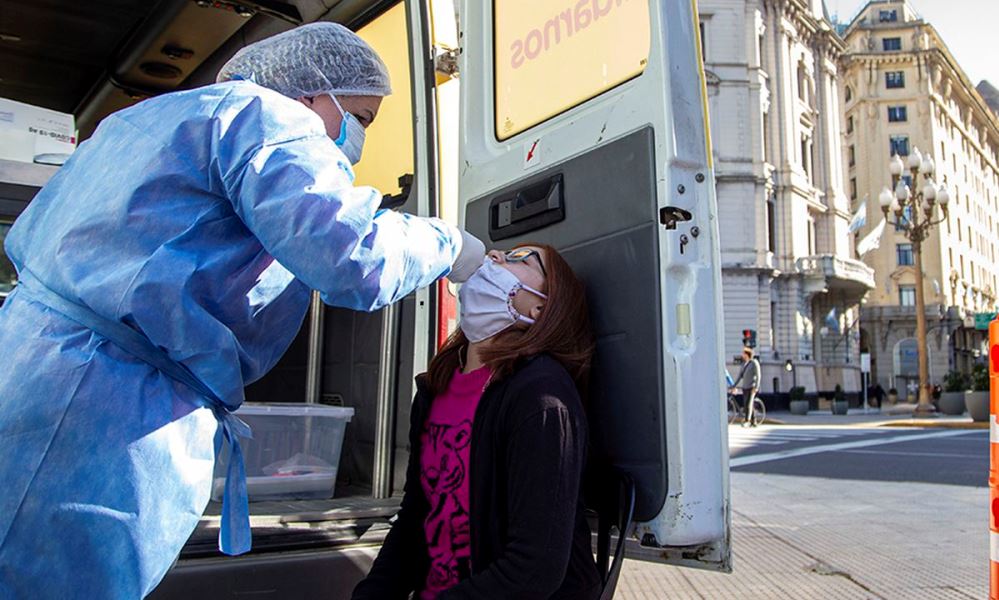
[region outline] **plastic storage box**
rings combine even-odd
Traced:
[[[249,500],[325,499],[333,496],[346,425],[354,414],[353,408],[308,404],[245,403],[234,413],[252,428],[252,439],[240,438],[246,471]],[[222,500],[226,470],[231,455],[227,445],[216,463],[211,499],[218,501]]]

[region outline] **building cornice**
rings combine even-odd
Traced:
[[[981,155],[992,170],[999,172],[999,164],[993,158],[993,154],[984,150],[976,136],[970,134],[961,120],[954,118],[948,106],[943,102],[939,94],[934,94],[930,96],[930,100],[964,136]],[[999,150],[999,130],[995,127],[990,127],[989,139],[995,140],[995,148]]]
[[[723,264],[721,268],[723,272],[739,272],[745,274],[749,273],[777,278],[781,276],[782,272],[778,269],[769,266],[761,265],[747,265],[739,263],[731,263],[729,264]]]
[[[824,18],[815,17],[807,0],[765,0],[782,16],[793,24],[799,37],[804,38],[816,44],[818,50],[825,51],[830,54],[830,58],[835,62],[846,49],[846,43],[836,32],[831,23]]]

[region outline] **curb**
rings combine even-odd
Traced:
[[[891,421],[874,421],[855,423],[804,423],[800,422],[790,423],[777,419],[766,418],[763,425],[804,426],[838,427],[861,428],[896,427],[925,428],[954,429],[981,430],[989,428],[989,422],[959,421],[938,421],[930,419],[914,419]]]
[[[989,429],[989,422],[938,421],[923,419],[913,419],[904,421],[890,422],[881,422],[872,424],[872,426],[881,427],[893,426],[894,427],[914,427],[950,429],[966,429],[970,430]]]

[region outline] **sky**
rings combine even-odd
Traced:
[[[977,85],[982,79],[986,79],[999,88],[999,62],[994,55],[999,43],[999,0],[909,0],[912,7],[927,21],[935,27],[954,56],[973,84]],[[866,4],[867,0],[824,0],[831,15],[838,14],[841,21],[848,21]]]

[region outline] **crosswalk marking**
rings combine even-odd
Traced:
[[[917,433],[901,436],[897,430],[891,432],[896,435],[886,436],[879,436],[874,439],[866,439],[788,449],[774,452],[733,457],[729,463],[732,468],[820,453],[834,451],[850,450],[858,448],[937,438],[965,435],[972,433],[966,430],[933,431],[929,432],[921,431]]]
[[[889,430],[869,428],[861,429],[811,429],[797,430],[786,428],[776,428],[765,426],[754,429],[747,429],[736,426],[729,428],[729,447],[733,449],[740,449],[761,446],[773,446],[796,442],[822,441],[868,435],[882,435],[891,432]]]

